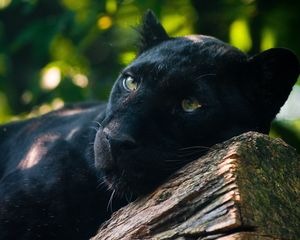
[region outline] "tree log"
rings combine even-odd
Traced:
[[[139,199],[114,213],[110,220],[102,225],[93,240],[116,239],[116,240],[135,239],[218,239],[222,240],[245,239],[300,239],[300,159],[295,150],[279,139],[272,139],[265,135],[253,132],[249,132],[233,138],[221,144],[216,145],[204,156],[179,170],[165,183],[148,196]]]

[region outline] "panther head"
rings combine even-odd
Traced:
[[[165,30],[150,10],[145,15],[140,31],[141,35],[139,54],[135,60],[124,69],[116,81],[112,89],[102,126],[97,133],[94,146],[96,167],[104,174],[106,183],[120,194],[132,193],[138,195],[148,192],[161,182],[172,173],[187,163],[203,155],[210,146],[247,131],[256,131],[268,134],[271,122],[287,98],[299,74],[299,63],[296,56],[290,50],[279,48],[273,48],[249,58],[245,53],[215,38],[201,35],[195,35],[172,38],[168,36]]]

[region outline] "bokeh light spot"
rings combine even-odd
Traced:
[[[270,29],[266,28],[268,29],[264,29],[262,33],[261,48],[262,51],[272,48],[275,46],[276,40],[274,34],[274,32]]]
[[[238,19],[231,24],[230,29],[230,43],[236,47],[242,50],[242,51],[246,51],[246,52],[250,50],[252,46],[252,41],[250,36],[249,29],[247,22],[245,19]]]
[[[51,104],[52,108],[56,110],[57,109],[62,108],[64,105],[64,101],[60,98],[55,98],[52,102]]]
[[[82,74],[77,74],[73,76],[72,81],[74,84],[82,88],[84,88],[88,86],[88,81],[89,83],[87,76],[86,76]]]
[[[121,64],[126,65],[127,65],[132,61],[133,61],[136,56],[135,52],[131,51],[123,53],[122,53],[119,58]]]
[[[107,12],[111,14],[116,12],[117,10],[117,1],[115,0],[107,0],[106,3],[105,7]]]
[[[43,114],[50,112],[52,109],[52,107],[48,104],[45,104],[41,105],[38,109],[38,111],[40,115]]]
[[[165,15],[162,19],[162,23],[165,28],[167,32],[173,35],[187,35],[192,33],[192,25],[190,19],[187,19],[187,17],[182,15],[176,14],[172,14],[170,15]]]
[[[22,94],[21,98],[22,102],[26,104],[30,103],[32,101],[33,97],[32,93],[30,91],[26,91]]]
[[[102,30],[104,30],[110,28],[112,25],[112,19],[108,16],[103,16],[99,18],[97,22],[98,28]]]
[[[0,0],[0,10],[5,8],[9,6],[11,2],[11,0]]]
[[[43,70],[42,75],[41,84],[41,88],[45,90],[51,90],[57,87],[59,84],[61,80],[61,72],[59,68],[57,67],[50,67]]]

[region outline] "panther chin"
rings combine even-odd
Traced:
[[[154,189],[157,184],[156,178],[153,179],[153,176],[145,172],[145,169],[138,169],[132,162],[138,162],[133,159],[138,159],[138,156],[134,154],[130,155],[112,152],[109,142],[105,136],[103,136],[103,131],[99,131],[96,136],[94,144],[95,163],[95,167],[98,172],[102,182],[106,185],[109,190],[114,191],[116,195],[120,196],[129,197],[136,197],[147,193]]]

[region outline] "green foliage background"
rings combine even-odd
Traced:
[[[64,103],[95,99],[106,100],[109,94],[110,89],[120,70],[135,57],[137,34],[134,28],[139,23],[141,16],[146,9],[153,9],[171,36],[176,36],[194,33],[212,35],[236,46],[247,52],[251,55],[272,47],[280,46],[291,48],[300,58],[300,35],[299,31],[300,21],[300,1],[295,0],[188,0],[53,0],[0,0],[0,123],[41,114],[59,107]],[[272,136],[280,136],[300,150],[300,120],[296,119],[292,121],[275,121],[271,132]]]

